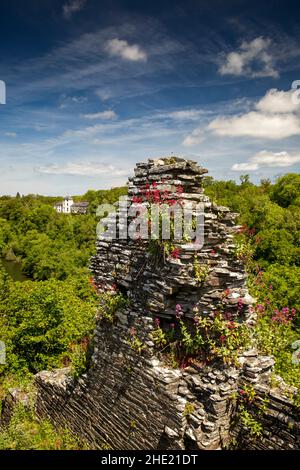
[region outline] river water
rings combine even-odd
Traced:
[[[28,280],[28,277],[22,273],[21,265],[22,264],[16,261],[8,261],[3,258],[0,258],[0,264],[14,281],[23,281]]]

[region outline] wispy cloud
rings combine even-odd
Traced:
[[[65,164],[61,165],[55,164],[50,164],[46,166],[42,166],[37,168],[38,173],[60,175],[87,176],[92,176],[90,177],[109,175],[113,178],[114,177],[127,176],[129,172],[129,169],[124,169],[118,168],[113,165],[100,162],[69,162]]]
[[[181,121],[192,120],[196,120],[203,114],[207,114],[207,110],[205,113],[203,110],[195,109],[191,108],[193,109],[186,109],[156,114],[155,118],[166,118]]]
[[[232,171],[253,171],[263,167],[289,167],[299,162],[300,162],[300,153],[290,153],[286,151],[275,152],[264,150],[257,153],[250,158],[247,162],[239,163],[235,163],[232,167]]]
[[[17,134],[14,132],[6,132],[3,134],[7,137],[9,137],[16,138]]]
[[[225,58],[224,63],[219,68],[219,73],[222,75],[230,75],[254,77],[272,77],[277,78],[279,74],[274,65],[274,59],[269,50],[271,43],[271,39],[260,37],[257,38],[249,42],[244,41],[237,51],[230,52]]]
[[[189,147],[194,146],[201,143],[204,140],[205,136],[205,135],[202,129],[200,128],[201,129],[196,129],[192,131],[192,133],[186,136],[183,141],[183,145]]]
[[[82,10],[85,6],[87,2],[87,0],[70,0],[69,2],[63,5],[63,16],[68,19],[70,19],[73,14],[78,12]]]
[[[105,46],[106,51],[112,56],[116,56],[129,61],[141,61],[143,62],[147,60],[147,54],[139,45],[135,44],[129,44],[126,40],[122,40],[115,38],[108,41]]]
[[[81,117],[88,120],[98,120],[96,119],[105,120],[112,120],[117,118],[117,114],[112,110],[104,110],[106,111],[98,112],[99,113],[82,114]]]

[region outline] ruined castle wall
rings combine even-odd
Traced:
[[[116,321],[112,323],[100,318],[95,332],[93,357],[89,369],[77,381],[71,378],[67,369],[42,372],[36,376],[38,416],[48,416],[56,426],[66,425],[97,449],[106,444],[114,449],[217,449],[227,447],[234,441],[238,448],[258,449],[263,448],[299,448],[299,413],[289,397],[295,392],[283,385],[273,391],[269,385],[274,365],[272,358],[259,356],[256,351],[246,351],[240,354],[238,368],[217,362],[208,364],[194,364],[182,369],[173,369],[160,362],[150,335],[154,317],[167,324],[175,320],[175,305],[180,304],[185,318],[192,321],[196,313],[209,317],[224,306],[224,290],[230,289],[225,299],[227,312],[237,321],[250,327],[255,320],[251,307],[253,301],[247,290],[243,263],[236,258],[233,234],[235,230],[234,215],[226,208],[212,204],[202,191],[201,182],[206,171],[194,162],[173,158],[137,164],[134,177],[129,180],[129,203],[145,197],[145,184],[163,188],[166,182],[171,189],[168,197],[185,203],[192,200],[203,203],[205,214],[205,244],[196,252],[190,243],[182,242],[177,244],[180,251],[180,258],[154,259],[147,249],[147,241],[98,239],[96,254],[92,261],[94,278],[100,292],[118,288],[130,299],[130,306],[116,313]],[[239,417],[239,395],[245,384],[253,385],[258,399],[268,397],[269,405],[256,419],[264,426],[260,437],[252,438]],[[140,355],[128,345],[130,328],[136,329],[139,338],[147,347]],[[195,257],[197,262],[207,267],[207,276],[202,283],[195,280]],[[176,190],[178,185],[184,188],[179,194]]]
[[[37,414],[42,417],[48,417],[57,426],[65,425],[88,442],[94,448],[100,448],[106,445],[113,449],[218,449],[231,447],[245,449],[300,449],[300,423],[299,410],[292,404],[291,397],[292,390],[282,386],[276,389],[270,388],[270,378],[273,368],[273,360],[268,357],[259,357],[255,351],[240,358],[243,365],[239,369],[227,366],[203,367],[190,366],[182,370],[168,369],[155,358],[145,358],[132,351],[126,342],[127,337],[121,327],[101,326],[96,333],[96,346],[90,369],[77,382],[70,378],[66,369],[38,374],[36,378],[38,393],[36,406]],[[260,437],[251,436],[241,424],[234,397],[246,384],[254,386],[257,396],[263,400],[268,396],[268,405],[262,416],[252,415],[263,427]]]

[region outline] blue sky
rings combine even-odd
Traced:
[[[1,50],[0,79],[6,82],[7,103],[0,106],[0,194],[35,193],[54,195],[79,194],[90,188],[99,189],[124,184],[135,163],[154,157],[173,154],[194,159],[207,168],[213,177],[239,180],[240,174],[249,173],[253,182],[300,169],[300,93],[291,88],[294,81],[300,80],[300,7],[293,1],[205,1],[195,0],[175,1],[29,0],[2,0],[0,8],[0,46]]]

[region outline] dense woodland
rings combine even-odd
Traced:
[[[16,386],[26,389],[32,387],[32,375],[40,370],[70,365],[75,376],[85,367],[91,342],[98,300],[88,268],[89,260],[95,248],[97,218],[95,214],[98,204],[115,202],[119,197],[127,192],[127,188],[115,188],[107,191],[89,191],[78,199],[90,201],[89,215],[69,215],[56,213],[52,204],[59,199],[32,195],[0,198],[0,255],[9,259],[18,259],[28,280],[24,282],[14,282],[4,270],[0,270],[0,340],[5,341],[7,353],[6,365],[0,365],[0,400],[9,387]],[[276,361],[276,371],[289,383],[300,387],[299,365],[293,355],[292,343],[300,339],[300,302],[299,298],[300,260],[300,175],[291,173],[281,177],[273,184],[268,180],[264,180],[258,185],[251,184],[247,175],[241,177],[240,184],[230,181],[216,181],[209,177],[205,177],[205,191],[216,203],[228,206],[234,211],[239,213],[240,232],[237,239],[243,248],[243,253],[249,276],[250,293],[257,299],[258,324],[255,328],[255,342],[263,353],[275,355]],[[37,423],[33,413],[19,407],[9,428],[0,433],[0,448],[47,448],[51,449],[80,448],[81,444],[64,430],[57,434],[48,422]]]

